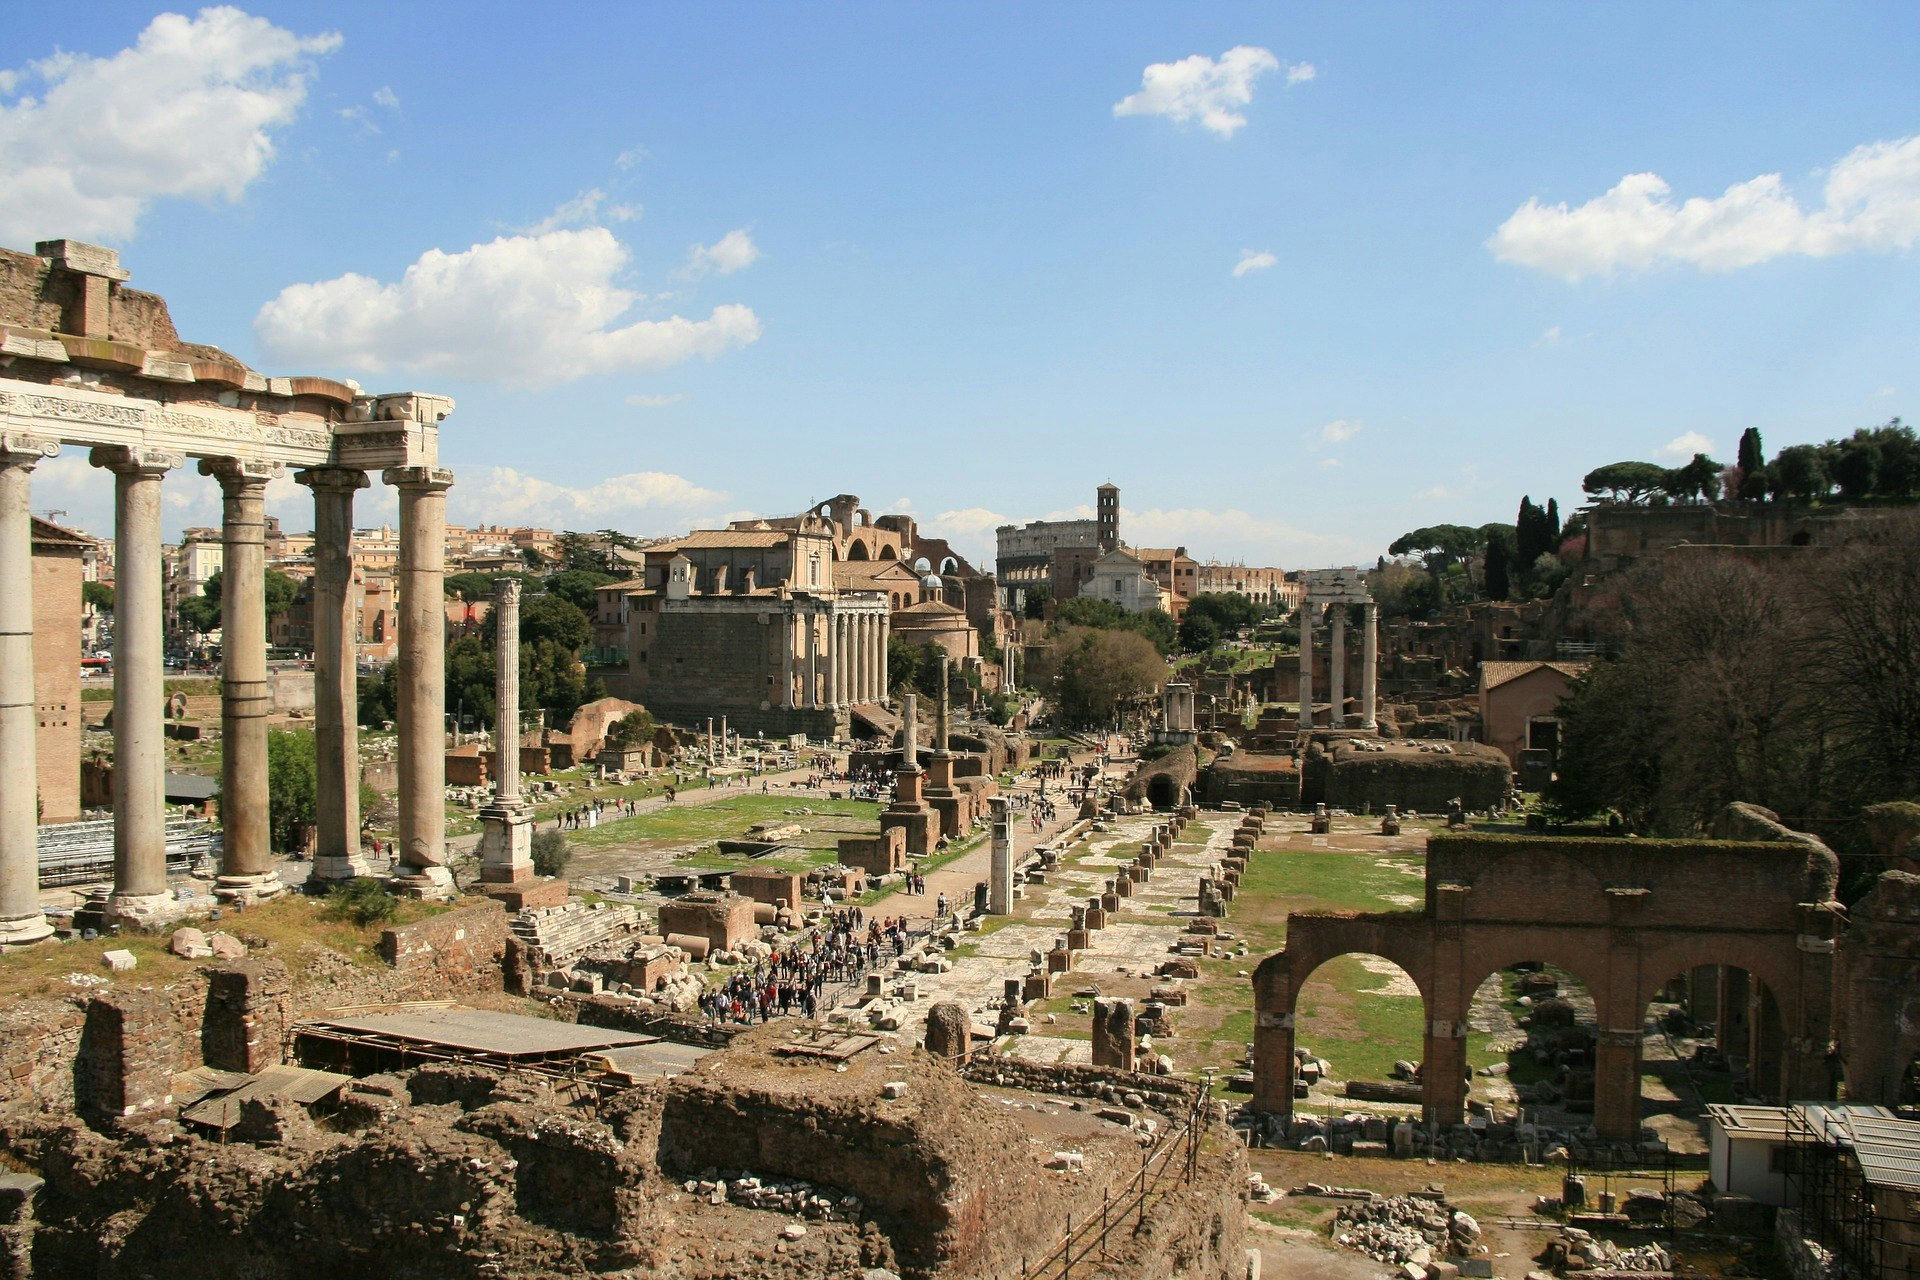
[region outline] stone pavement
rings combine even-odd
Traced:
[[[911,974],[914,998],[898,1005],[901,1038],[916,1042],[923,1036],[927,1011],[937,1002],[950,999],[971,1010],[977,1029],[994,1027],[1005,981],[1026,976],[1035,951],[1045,954],[1068,932],[1071,910],[1097,896],[1118,868],[1131,860],[1166,814],[1145,814],[1106,818],[1108,828],[1063,851],[1062,865],[1041,884],[1023,884],[1022,910],[1032,907],[1031,916],[983,933],[962,933],[949,972]],[[1203,843],[1176,843],[1152,874],[1089,939],[1089,948],[1074,953],[1073,969],[1055,977],[1055,996],[1098,987],[1104,992],[1127,993],[1138,987],[1163,963],[1197,911],[1199,879],[1228,851],[1240,814],[1203,810],[1196,821],[1209,829]],[[1009,1055],[1041,1062],[1090,1062],[1091,1045],[1085,1038],[1047,1035],[1043,1023],[1030,1034],[1011,1038]],[[986,866],[984,849],[979,871],[965,877],[967,901]],[[890,995],[906,984],[898,978],[889,984]],[[1074,1032],[1088,1030],[1076,1022]]]

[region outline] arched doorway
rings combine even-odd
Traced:
[[[1499,1111],[1523,1107],[1539,1122],[1569,1127],[1589,1125],[1594,1108],[1594,1069],[1599,1017],[1592,991],[1570,970],[1538,960],[1524,960],[1498,968],[1481,981],[1469,1001],[1470,1063],[1477,1066],[1472,1093]]]
[[[1354,952],[1332,956],[1312,970],[1300,985],[1294,1008],[1296,1108],[1304,1114],[1326,1109],[1356,1108],[1375,1114],[1421,1116],[1423,1097],[1422,1070],[1426,1001],[1414,979],[1394,961],[1374,953]],[[1306,1084],[1305,1096],[1300,1096],[1299,1084]]]
[[[1770,987],[1756,974],[1740,966],[1701,964],[1670,975],[1644,1007],[1639,1062],[1639,1104],[1641,1125],[1653,1129],[1672,1151],[1704,1153],[1707,1140],[1705,1108],[1713,1104],[1786,1101],[1787,1031],[1781,1004]]]

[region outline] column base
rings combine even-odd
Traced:
[[[253,902],[274,898],[284,893],[286,888],[277,871],[243,875],[222,875],[216,878],[213,896],[224,902],[236,901]]]
[[[450,870],[443,865],[413,866],[401,864],[387,883],[389,890],[400,896],[431,900],[451,899],[454,895],[454,883]]]
[[[482,866],[481,881],[487,884],[516,884],[530,882],[536,878],[531,855],[531,844],[534,816],[530,808],[517,801],[508,803],[497,802],[481,810],[483,829],[478,851]]]
[[[107,922],[124,926],[143,927],[157,925],[182,916],[184,912],[170,892],[148,894],[113,893],[106,900],[103,914]]]
[[[36,910],[29,915],[0,919],[0,952],[12,947],[22,947],[43,941],[53,936],[54,930],[42,913]]]
[[[360,878],[372,877],[377,874],[369,857],[363,852],[350,856],[315,856],[306,882],[310,891],[324,891],[327,886]]]

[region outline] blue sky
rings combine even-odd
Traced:
[[[68,234],[116,245],[139,286],[166,295],[184,336],[222,346],[267,372],[347,375],[373,390],[431,388],[459,399],[442,441],[453,517],[666,533],[729,515],[788,512],[843,490],[916,516],[986,561],[994,523],[1073,512],[1103,479],[1121,486],[1128,540],[1290,568],[1368,559],[1417,524],[1509,519],[1522,493],[1577,503],[1579,476],[1598,463],[1704,446],[1725,460],[1748,425],[1773,449],[1914,413],[1920,114],[1911,104],[1920,10],[1912,5],[888,5],[572,6],[385,4],[166,11],[145,5],[33,6],[12,13],[0,69],[0,244]],[[35,502],[104,532],[109,488],[71,458],[44,467]],[[210,481],[169,479],[174,526],[217,511]],[[288,492],[278,509],[305,528],[307,508]]]

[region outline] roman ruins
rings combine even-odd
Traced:
[[[264,377],[218,350],[181,340],[161,299],[129,288],[116,251],[69,240],[40,242],[32,255],[0,250],[0,355],[0,598],[8,612],[0,719],[0,945],[19,946],[51,933],[37,900],[34,719],[30,653],[32,638],[29,521],[32,469],[67,446],[87,449],[92,463],[114,476],[117,578],[113,767],[114,875],[102,912],[107,920],[138,922],[170,914],[163,841],[163,675],[160,512],[165,476],[192,458],[221,485],[225,562],[223,613],[232,636],[221,673],[225,834],[217,893],[228,899],[262,899],[282,892],[267,846],[263,504],[267,481],[288,468],[314,492],[316,538],[315,730],[319,746],[319,846],[313,873],[323,879],[365,871],[359,848],[357,710],[347,580],[354,494],[376,470],[400,498],[400,573],[408,589],[400,626],[400,883],[415,893],[442,894],[449,888],[440,800],[444,789],[441,589],[445,492],[454,478],[438,464],[438,429],[454,405],[444,397],[415,392],[372,396],[322,377]]]

